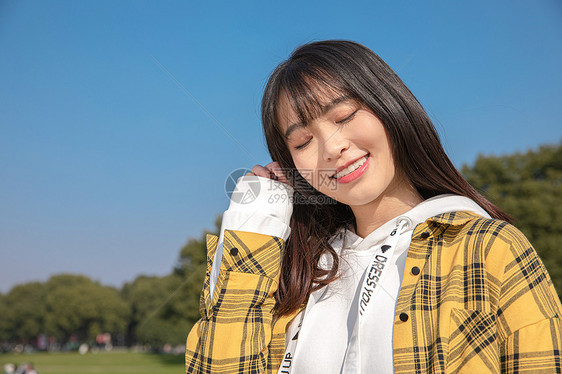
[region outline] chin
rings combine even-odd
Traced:
[[[380,197],[380,195],[373,195],[353,196],[349,196],[349,195],[345,197],[331,197],[333,198],[339,202],[350,206],[360,206],[368,204],[372,202]]]

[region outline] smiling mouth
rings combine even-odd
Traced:
[[[350,174],[362,166],[367,160],[370,154],[367,154],[355,162],[339,172],[338,172],[333,175],[329,177],[332,179],[336,179],[336,180],[344,177]]]

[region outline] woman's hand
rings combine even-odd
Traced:
[[[276,161],[274,161],[264,166],[259,165],[255,165],[247,175],[254,175],[272,179],[290,185],[290,183],[282,171],[279,165]]]

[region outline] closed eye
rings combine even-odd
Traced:
[[[296,146],[295,149],[299,150],[305,147],[310,143],[311,139],[310,138],[307,142],[299,146]]]
[[[351,120],[352,120],[355,115],[359,109],[357,109],[350,115],[342,120],[335,122],[338,124],[345,124]]]
[[[355,115],[358,111],[361,108],[359,108],[357,109],[347,117],[341,120],[336,122],[337,124],[342,125],[346,124],[353,119]],[[312,139],[309,139],[308,141],[301,145],[295,147],[295,149],[299,150],[304,148],[309,144]]]

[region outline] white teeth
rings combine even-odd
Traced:
[[[365,155],[365,156],[355,162],[335,175],[334,178],[337,179],[341,178],[351,173],[361,166],[366,162],[368,155]]]

